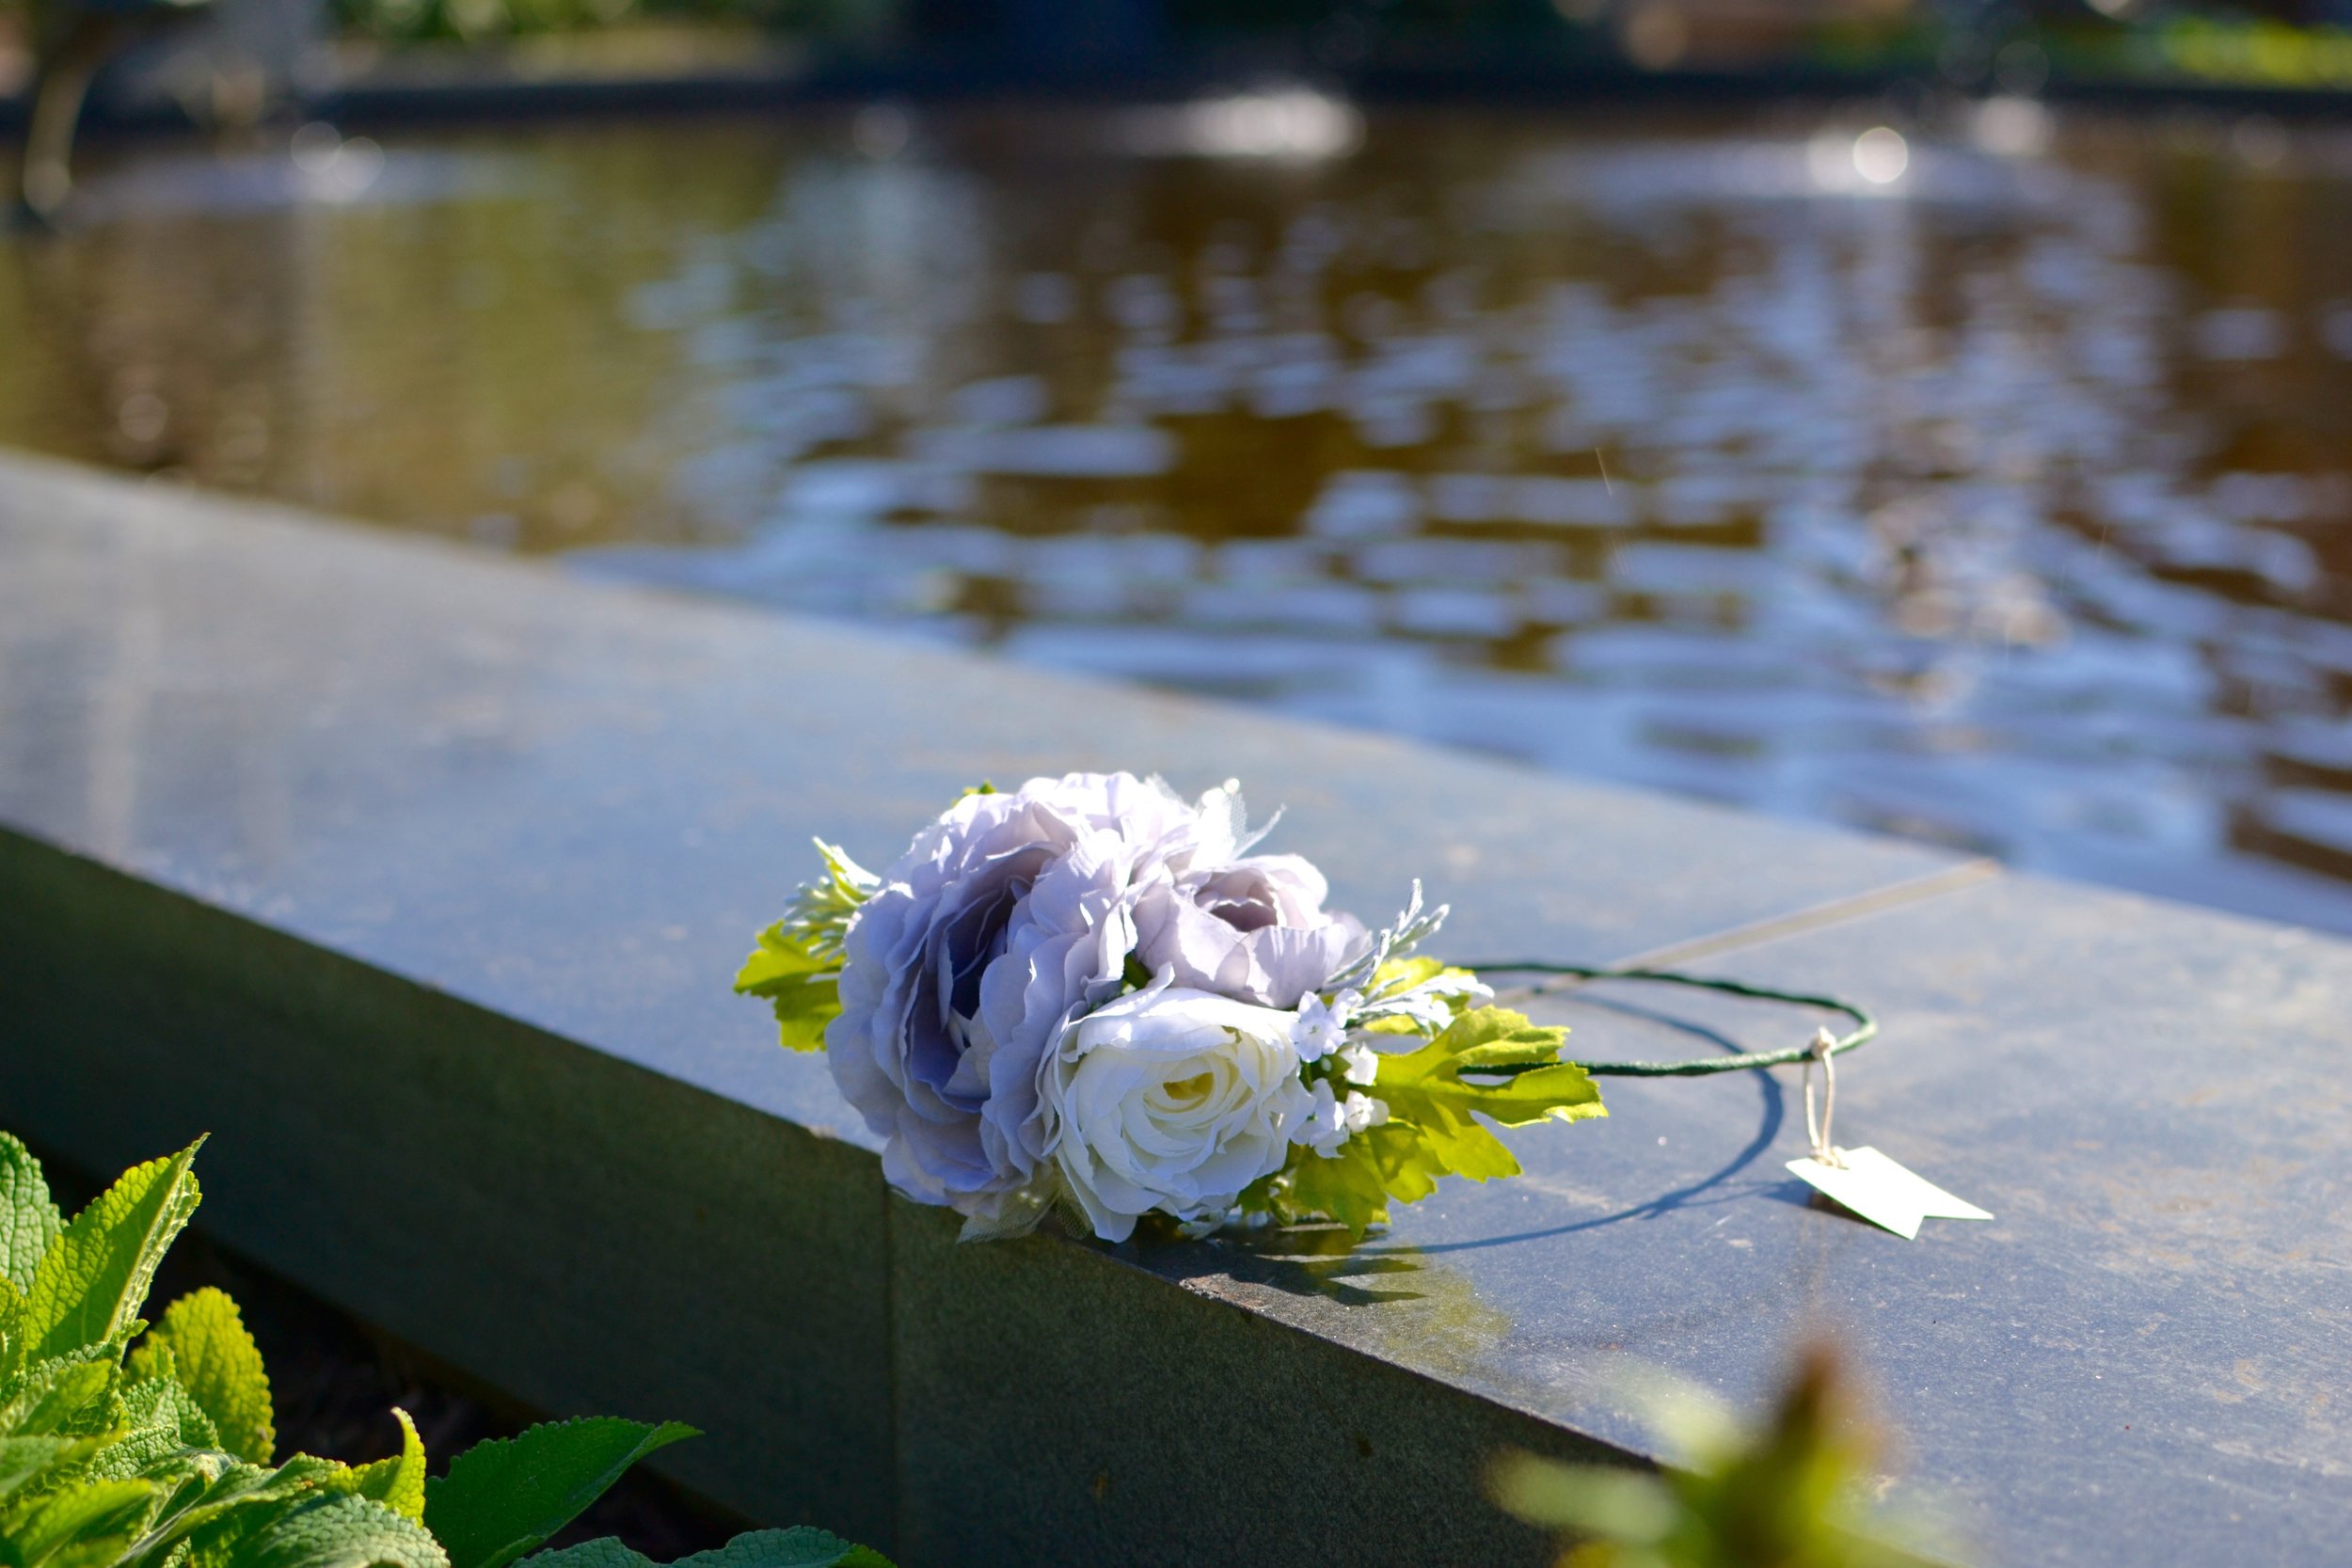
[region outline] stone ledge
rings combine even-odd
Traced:
[[[1646,1438],[1609,1390],[1612,1360],[1630,1354],[1748,1401],[1762,1394],[1793,1331],[1835,1323],[1874,1370],[1929,1488],[1988,1505],[1988,1544],[2014,1561],[2305,1561],[2352,1505],[2341,1416],[2284,1392],[2352,1386],[2352,1325],[2324,1285],[2352,1260],[2328,1021],[2352,990],[2352,947],[2022,878],[1955,891],[1948,858],[664,596],[584,584],[537,567],[9,457],[0,462],[0,1072],[8,1118],[89,1167],[115,1166],[211,1126],[209,1225],[267,1264],[539,1405],[686,1417],[714,1435],[676,1453],[681,1477],[747,1513],[826,1519],[927,1564],[1101,1555],[1153,1561],[1535,1560],[1465,1481],[1491,1444],[1640,1453]],[[1705,960],[1878,1005],[1889,1035],[1853,1063],[1845,1117],[2004,1218],[1905,1243],[1804,1203],[1779,1165],[1801,1147],[1777,1080],[1612,1085],[1610,1121],[1515,1134],[1526,1179],[1447,1189],[1351,1258],[1279,1257],[1217,1243],[1140,1252],[1054,1241],[957,1249],[936,1215],[884,1197],[870,1146],[815,1060],[782,1057],[724,980],[823,832],[879,861],[961,784],[1078,766],[1155,768],[1190,787],[1238,772],[1358,911],[1381,912],[1416,871],[1462,906],[1448,950],[1608,958],[1782,917]],[[1580,1002],[1596,1055],[1786,1042],[1786,1014],[1677,1004],[1665,1021]],[[2147,1219],[2234,1180],[2246,1212],[2232,1225]],[[2131,1397],[2166,1440],[2124,1447],[2104,1376],[2129,1367]],[[2111,1166],[2054,1141],[2100,1137],[2111,1098],[2135,1148]],[[2227,1083],[2239,1120],[2218,1140],[2193,1094]],[[1986,1076],[1976,1042],[1997,1029],[2009,1070]],[[2140,1071],[2221,1073],[2182,1095]],[[2225,1056],[2240,1032],[2291,1048]]]

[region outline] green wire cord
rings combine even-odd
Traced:
[[[1670,984],[1747,998],[1824,1009],[1846,1017],[1855,1027],[1838,1038],[1822,1054],[1840,1054],[1868,1042],[1879,1033],[1876,1020],[1863,1008],[1836,997],[1778,990],[1728,979],[1695,975],[1669,970],[1600,967],[1534,961],[1458,964],[1484,977],[1492,973],[1561,975],[1588,981],[1625,980]],[[1817,1056],[1815,1049],[1810,1044],[1779,1050],[1680,1061],[1577,1062],[1588,1074],[1599,1076],[1659,1077],[1696,1076],[1799,1064]],[[1505,1077],[1534,1069],[1534,1066],[1473,1069]]]

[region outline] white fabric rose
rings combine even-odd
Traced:
[[[1228,1209],[1248,1184],[1279,1169],[1312,1101],[1298,1075],[1297,1014],[1173,985],[1165,970],[1150,986],[1106,1004],[1063,1029],[1043,1077],[1044,1119],[1055,1134],[1054,1157],[1066,1189],[1104,1241],[1124,1241],[1142,1213],[1157,1209],[1185,1220]]]

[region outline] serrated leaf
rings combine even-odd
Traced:
[[[1381,1055],[1372,1094],[1387,1104],[1389,1119],[1349,1137],[1333,1159],[1298,1149],[1286,1168],[1291,1210],[1328,1215],[1359,1238],[1368,1226],[1388,1221],[1390,1201],[1411,1202],[1431,1195],[1441,1176],[1458,1175],[1483,1180],[1518,1174],[1521,1168],[1509,1150],[1478,1118],[1512,1127],[1549,1118],[1570,1119],[1604,1115],[1597,1089],[1581,1067],[1557,1060],[1566,1031],[1533,1026],[1522,1014],[1486,1006],[1465,1012],[1427,1044],[1408,1053]],[[1406,986],[1422,983],[1440,971],[1435,960],[1416,958],[1384,965],[1376,983]],[[1510,1069],[1514,1075],[1479,1079],[1480,1069]]]
[[[403,1430],[402,1453],[356,1468],[358,1495],[378,1501],[405,1517],[421,1523],[425,1511],[427,1458],[420,1434],[405,1410],[395,1407],[391,1413]]]
[[[246,1327],[236,1303],[222,1291],[207,1287],[177,1299],[148,1336],[148,1342],[168,1351],[176,1367],[177,1380],[217,1429],[219,1447],[247,1462],[268,1465],[274,1456],[275,1437],[270,1386],[260,1350]]]
[[[51,1197],[41,1167],[22,1142],[10,1134],[0,1132],[0,1275],[19,1295],[29,1290],[39,1262],[64,1227],[61,1214]]]
[[[115,1561],[141,1530],[154,1499],[154,1486],[142,1480],[120,1480],[67,1487],[44,1495],[0,1516],[0,1545],[5,1545],[10,1568],[102,1568]]]
[[[298,1455],[275,1471],[235,1460],[222,1451],[183,1455],[183,1481],[151,1528],[141,1550],[142,1560],[155,1560],[192,1545],[194,1557],[212,1562],[231,1556],[236,1543],[275,1517],[277,1508],[327,1488],[351,1473],[334,1462]]]
[[[841,1011],[835,966],[811,952],[807,935],[794,933],[781,921],[760,931],[756,947],[745,961],[734,983],[739,993],[762,997],[771,1003],[779,1026],[780,1043],[787,1050],[803,1053],[822,1050],[825,1025]]]
[[[652,1559],[625,1544],[617,1537],[601,1537],[563,1549],[539,1552],[525,1560],[523,1568],[659,1568]]]
[[[612,1418],[591,1418],[534,1426],[513,1439],[484,1441],[455,1459],[446,1476],[427,1482],[425,1524],[447,1548],[453,1568],[500,1568],[541,1545],[606,1491],[632,1465],[661,1448],[697,1433],[695,1428],[673,1421],[657,1426]]]
[[[1292,1199],[1300,1212],[1324,1214],[1343,1225],[1359,1240],[1369,1225],[1388,1223],[1390,1217],[1385,1186],[1368,1141],[1359,1134],[1342,1144],[1338,1154],[1328,1159],[1303,1148],[1295,1155],[1290,1168]]]
[[[100,1446],[95,1438],[71,1438],[52,1435],[0,1438],[0,1503],[4,1503],[20,1491],[43,1483],[52,1476],[87,1459]]]
[[[765,1529],[740,1533],[724,1545],[677,1560],[669,1568],[894,1568],[883,1555],[811,1526],[786,1529]],[[609,1536],[558,1551],[541,1553],[530,1559],[525,1568],[657,1568],[652,1560]]]
[[[1468,985],[1476,983],[1472,972],[1445,964],[1440,960],[1427,956],[1391,959],[1377,968],[1366,991],[1367,1002],[1391,997],[1442,975],[1456,979]],[[1364,1026],[1365,1032],[1387,1035],[1409,1035],[1422,1033],[1424,1026],[1411,1017],[1392,1015],[1376,1019]]]
[[[1435,1192],[1438,1178],[1455,1171],[1424,1130],[1408,1122],[1393,1119],[1385,1124],[1366,1130],[1349,1141],[1362,1141],[1367,1147],[1387,1194],[1400,1202],[1416,1202]],[[1492,1148],[1501,1150],[1500,1141],[1488,1140]]]
[[[4,1381],[11,1370],[21,1363],[24,1297],[15,1286],[5,1279],[0,1279],[0,1381]]]
[[[819,1528],[804,1526],[785,1529],[764,1529],[740,1533],[724,1545],[679,1559],[672,1568],[893,1568],[888,1559],[868,1547],[850,1543]]]
[[[242,1536],[222,1559],[224,1568],[448,1568],[449,1560],[442,1546],[421,1526],[376,1501],[357,1495],[323,1494],[285,1508],[264,1526]]]
[[[162,1257],[197,1207],[201,1194],[190,1166],[202,1139],[181,1153],[133,1167],[66,1226],[41,1259],[27,1293],[22,1318],[25,1358],[37,1360],[128,1338]]]
[[[177,1379],[166,1376],[135,1381],[124,1389],[119,1404],[118,1433],[92,1461],[91,1474],[98,1479],[130,1478],[146,1474],[184,1450],[216,1449],[219,1440],[212,1420]]]
[[[1483,1007],[1465,1013],[1427,1045],[1410,1053],[1381,1056],[1373,1093],[1388,1104],[1393,1127],[1399,1121],[1418,1131],[1426,1157],[1439,1171],[1482,1180],[1518,1174],[1520,1167],[1506,1147],[1476,1119],[1480,1115],[1506,1127],[1554,1118],[1566,1120],[1605,1115],[1597,1087],[1580,1066],[1556,1061],[1566,1031],[1532,1026],[1523,1015],[1503,1008]],[[1462,1072],[1482,1067],[1518,1066],[1550,1062],[1494,1082],[1466,1082]],[[1398,1132],[1386,1139],[1405,1174],[1417,1186],[1423,1173],[1403,1148]]]
[[[104,1346],[39,1362],[9,1382],[6,1402],[0,1404],[0,1433],[8,1435],[99,1435],[114,1424],[114,1391],[119,1373]]]

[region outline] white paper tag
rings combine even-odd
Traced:
[[[1839,1150],[1846,1164],[1844,1168],[1825,1164],[1808,1156],[1787,1164],[1791,1172],[1852,1212],[1907,1239],[1915,1239],[1925,1217],[1979,1220],[1993,1220],[1992,1213],[1960,1199],[1871,1148]]]

